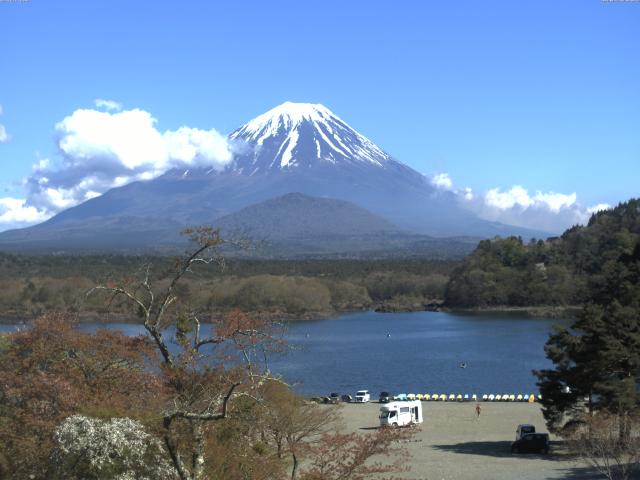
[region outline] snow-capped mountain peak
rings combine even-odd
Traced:
[[[233,134],[236,135],[242,134],[244,138],[248,138],[260,145],[268,136],[277,134],[279,128],[284,127],[288,129],[294,129],[304,121],[323,123],[333,120],[332,119],[343,122],[327,108],[321,104],[301,103],[296,103],[287,101],[250,121]]]
[[[367,164],[382,167],[391,160],[390,156],[368,139],[356,131],[326,107],[320,104],[286,102],[260,115],[235,131],[229,136],[232,140],[246,144],[249,152],[238,156],[233,169],[241,173],[250,174],[271,170],[305,167],[330,163]]]

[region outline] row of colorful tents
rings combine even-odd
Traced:
[[[475,402],[479,401],[479,397],[475,394],[470,395],[468,394],[415,394],[411,393],[409,394],[400,394],[393,397],[397,400],[444,401],[473,401]],[[480,397],[481,401],[490,402],[496,401],[511,402],[527,402],[532,403],[541,400],[541,395],[529,394],[485,394]]]

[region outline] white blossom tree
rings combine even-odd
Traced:
[[[178,479],[177,473],[167,458],[164,446],[157,438],[146,432],[142,424],[129,418],[113,418],[106,420],[78,415],[74,415],[64,420],[55,431],[54,436],[55,447],[51,459],[57,474],[62,478],[69,479],[141,480],[168,479]]]

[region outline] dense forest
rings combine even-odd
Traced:
[[[445,292],[445,303],[452,307],[475,308],[507,306],[558,306],[583,305],[587,300],[597,301],[605,281],[620,268],[622,259],[632,254],[640,241],[640,200],[632,199],[612,209],[593,214],[586,226],[576,226],[569,229],[561,236],[526,243],[519,237],[500,238],[481,241],[475,251],[453,270]]]
[[[215,313],[224,313],[236,308],[249,312],[290,315],[296,317],[327,315],[337,312],[366,309],[403,310],[423,309],[425,305],[442,299],[449,272],[456,266],[455,261],[417,259],[339,260],[255,260],[230,258],[219,268],[199,269],[183,281],[180,287],[181,298],[196,308]],[[58,256],[33,256],[0,254],[0,316],[9,321],[25,317],[33,317],[50,310],[63,311],[80,314],[80,319],[96,320],[101,313],[128,314],[132,312],[117,304],[109,303],[99,296],[87,297],[85,293],[97,284],[124,277],[139,278],[149,266],[152,278],[160,280],[172,267],[176,259],[165,257],[148,257],[116,255]],[[120,320],[135,318],[128,315]]]

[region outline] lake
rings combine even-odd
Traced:
[[[331,392],[354,394],[357,389],[369,389],[374,396],[384,389],[393,393],[448,393],[475,394],[536,393],[536,380],[530,371],[552,366],[545,357],[543,347],[553,326],[558,320],[525,317],[512,314],[466,314],[434,312],[391,313],[359,312],[341,315],[337,318],[289,323],[287,338],[292,348],[291,352],[271,359],[270,366],[272,371],[281,374],[300,392],[306,395],[327,395]],[[144,332],[142,326],[127,324],[110,324],[107,328],[118,328],[131,335]],[[82,329],[91,330],[106,326],[102,324],[83,324]],[[0,325],[0,331],[8,331],[16,326]]]

